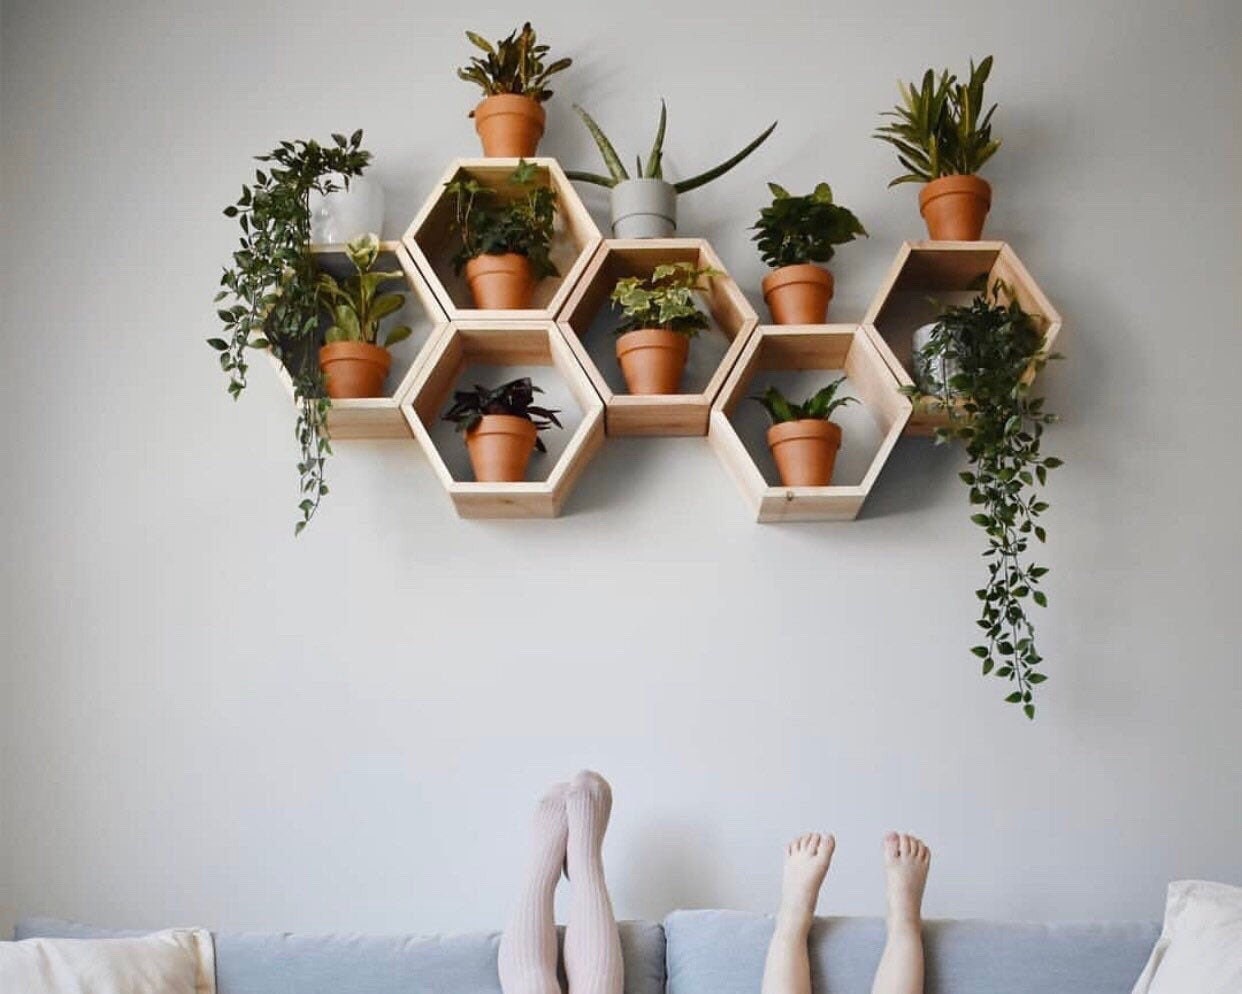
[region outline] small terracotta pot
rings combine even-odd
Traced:
[[[327,343],[319,349],[319,366],[325,377],[327,394],[333,399],[365,398],[382,396],[385,379],[391,366],[392,358],[388,350],[380,346],[363,342],[346,341]]]
[[[474,111],[475,128],[481,140],[484,155],[488,157],[534,157],[545,128],[546,112],[540,103],[528,96],[513,94],[498,94],[486,98],[478,104]]]
[[[820,266],[808,263],[781,267],[770,272],[762,281],[763,295],[775,323],[784,325],[793,324],[825,324],[828,308],[833,295],[834,281],[832,274]]]
[[[680,333],[658,329],[639,329],[622,334],[616,341],[616,352],[629,394],[677,394],[688,355],[690,338]]]
[[[481,255],[469,260],[465,267],[466,278],[476,305],[479,309],[524,309],[530,307],[535,285],[529,259],[517,253],[506,253],[497,255]]]
[[[537,430],[533,422],[526,418],[512,415],[484,415],[477,425],[466,432],[466,442],[476,482],[519,482],[524,480],[528,462],[536,444]]]
[[[767,440],[784,486],[828,486],[832,478],[836,457],[841,444],[842,433],[840,427],[833,422],[820,419],[804,419],[775,424],[768,429]]]
[[[920,209],[932,240],[955,240],[974,241],[980,239],[991,202],[991,187],[986,181],[974,175],[950,175],[925,184],[919,195]]]

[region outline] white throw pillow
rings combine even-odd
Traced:
[[[214,953],[211,935],[205,930],[175,929],[136,938],[100,939],[55,939],[35,938],[14,942],[0,942],[0,992],[30,994],[215,994]]]
[[[1169,885],[1163,929],[1145,969],[1132,994],[1239,994],[1242,990],[1242,887],[1202,881],[1177,881]]]

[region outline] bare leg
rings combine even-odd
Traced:
[[[595,772],[583,771],[573,778],[565,797],[569,828],[567,866],[572,893],[569,922],[566,931],[564,957],[571,994],[623,994],[623,967],[619,934],[605,878],[602,856],[602,844],[611,812],[612,799],[609,784]]]
[[[797,838],[787,846],[782,886],[782,896],[766,961],[761,994],[811,994],[811,980],[807,942],[820,889],[835,849],[834,836],[811,833]]]
[[[561,994],[557,975],[557,935],[554,917],[554,894],[564,864],[567,843],[566,784],[560,784],[553,787],[538,803],[534,823],[534,851],[530,872],[510,923],[502,937],[498,957],[499,976],[504,994]]]
[[[922,841],[913,836],[891,833],[883,840],[887,883],[887,940],[873,984],[872,994],[924,994],[924,953],[922,939],[921,903],[930,863],[930,850]]]

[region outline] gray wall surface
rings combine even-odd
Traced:
[[[1168,879],[1195,876],[1242,881],[1242,693],[1236,623],[1240,542],[1236,382],[1241,363],[1238,3],[802,2],[620,5],[367,3],[4,2],[2,62],[4,539],[0,624],[0,916],[41,911],[103,924],[427,931],[499,926],[521,873],[530,803],[543,784],[590,765],[612,777],[618,801],[606,852],[619,914],[656,917],[677,906],[772,907],[784,838],[809,827],[835,830],[841,843],[822,911],[872,914],[882,907],[879,836],[889,826],[924,833],[936,851],[929,914],[1037,918],[1158,918]],[[1037,620],[1050,675],[1034,725],[1001,703],[1002,683],[982,680],[970,655],[982,536],[968,521],[958,453],[904,440],[859,522],[758,528],[703,439],[610,441],[557,522],[459,522],[413,442],[343,443],[329,467],[333,492],[318,521],[295,542],[292,414],[273,376],[256,364],[250,394],[234,406],[203,339],[217,332],[211,296],[236,234],[220,211],[275,140],[363,128],[388,195],[387,235],[399,235],[452,156],[478,154],[468,111],[476,96],[452,71],[468,54],[465,27],[496,37],[523,15],[576,66],[558,80],[544,151],[577,168],[595,168],[595,152],[569,105],[584,102],[627,150],[649,142],[661,95],[669,100],[668,169],[683,176],[716,160],[779,116],[775,138],[733,175],[683,199],[683,232],[707,235],[757,305],[761,266],[746,232],[772,178],[800,191],[825,178],[872,232],[836,259],[836,320],[858,319],[903,239],[923,237],[913,187],[885,189],[897,163],[870,134],[903,77],[993,52],[1001,151],[986,172],[997,192],[988,234],[1010,241],[1065,317],[1064,361],[1041,381],[1062,421],[1047,448],[1068,461],[1049,487],[1049,608]]]

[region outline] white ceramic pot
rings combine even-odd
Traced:
[[[612,230],[614,237],[635,239],[672,237],[676,231],[676,211],[677,193],[672,184],[660,179],[633,179],[619,182],[611,190]]]
[[[939,394],[943,392],[944,385],[961,370],[958,363],[941,355],[930,358],[924,356],[923,351],[930,341],[937,324],[934,322],[923,325],[914,331],[912,341],[912,363],[915,382],[924,393]]]
[[[385,208],[383,187],[379,183],[364,177],[352,177],[347,191],[340,176],[333,178],[339,189],[326,195],[312,193],[310,199],[311,225],[311,241],[316,244],[343,244],[362,234],[371,233],[382,235]]]

